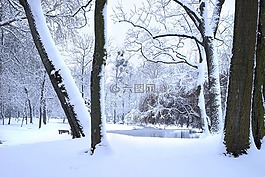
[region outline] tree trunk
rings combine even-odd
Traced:
[[[264,86],[264,82],[265,54],[265,42],[264,38],[265,32],[265,4],[263,0],[261,1],[260,2],[259,19],[258,30],[257,42],[256,63],[255,74],[254,85],[253,96],[252,109],[252,131],[256,147],[259,149],[261,148],[261,141],[264,136],[265,131],[263,130],[265,129],[264,124],[264,107],[263,102],[264,97],[263,92]]]
[[[26,87],[24,88],[27,98],[27,100],[29,108],[29,113],[30,123],[33,123],[33,118],[32,107],[31,102],[29,98],[28,90]]]
[[[205,1],[201,1],[200,8],[200,13],[203,18],[198,28],[200,32],[203,39],[203,44],[202,44],[204,49],[207,66],[208,76],[208,87],[209,101],[207,105],[208,110],[207,113],[210,121],[209,124],[211,133],[219,133],[222,128],[222,115],[221,92],[220,88],[219,69],[219,65],[217,56],[215,54],[216,47],[214,44],[214,40],[218,25],[221,11],[224,0],[218,0],[214,7],[213,17],[212,21],[215,22],[211,25],[209,22],[207,14],[207,10],[206,6]]]
[[[24,111],[24,115],[23,120],[26,120],[26,125],[27,123],[27,116],[28,114],[27,109],[27,105],[25,101]]]
[[[5,119],[3,115],[4,114],[1,114],[2,120],[2,125],[5,125]]]
[[[41,92],[40,105],[40,109],[42,110],[41,114],[42,112],[42,120],[45,126],[47,122],[46,106],[46,100],[44,95],[45,91],[45,87],[46,75],[44,74],[43,82],[42,83],[41,88]]]
[[[29,113],[30,119],[30,123],[33,124],[33,114],[32,107],[30,99],[28,99]]]
[[[42,112],[42,107],[40,103],[39,112],[39,130],[41,128],[42,120],[43,113]]]
[[[2,76],[3,70],[3,57],[2,52],[3,48],[1,47],[0,56],[0,91],[4,88],[2,88],[3,86]],[[4,93],[0,92],[0,118],[2,118],[2,123],[4,126],[4,107],[3,98],[3,94]],[[0,35],[1,33],[0,43],[2,47],[3,45],[4,47],[4,32],[2,28],[0,28],[1,32]],[[2,21],[3,16],[2,11],[3,13],[3,9],[2,0],[0,3],[1,3],[0,8],[1,6],[0,13],[0,21]]]
[[[206,62],[202,55],[203,50],[201,46],[197,43],[197,46],[199,50],[199,58],[198,75],[198,80],[196,92],[198,106],[200,111],[199,112],[201,120],[201,127],[203,130],[205,134],[209,134],[209,122],[210,122],[207,118],[206,110],[205,105],[204,89],[205,71],[205,62]]]
[[[246,154],[249,147],[250,125],[251,98],[253,78],[253,73],[254,59],[256,39],[256,34],[258,5],[258,1],[240,0],[236,0],[236,2],[234,32],[233,55],[231,61],[228,95],[226,116],[225,123],[225,131],[224,144],[225,144],[227,153],[237,157],[242,154]]]
[[[72,82],[71,78],[67,78],[65,73],[69,73],[67,69],[64,64],[64,62],[60,60],[60,55],[58,54],[56,49],[52,50],[54,51],[53,56],[52,56],[50,52],[48,56],[47,50],[49,52],[45,47],[48,47],[46,42],[44,45],[44,41],[42,38],[42,34],[46,37],[50,37],[50,34],[48,34],[48,29],[46,33],[47,26],[44,20],[42,21],[40,20],[44,19],[43,14],[37,14],[42,16],[36,18],[33,14],[33,10],[30,8],[33,8],[32,2],[31,6],[27,0],[18,0],[23,7],[25,11],[33,38],[35,44],[39,53],[45,68],[51,81],[53,87],[60,101],[62,107],[64,111],[70,125],[72,133],[73,138],[78,138],[85,135],[83,131],[83,128],[76,115],[79,114],[80,118],[87,115],[81,115],[80,112],[85,113],[85,105],[82,105],[81,101],[82,99],[77,98],[80,104],[73,104],[71,98],[70,100],[68,89],[76,89],[76,85]],[[41,11],[40,5],[40,1],[34,1],[34,8],[40,8],[39,10]],[[74,108],[78,105],[82,111],[78,112]],[[46,32],[45,34],[40,32],[40,28],[45,28],[41,30]],[[71,93],[73,97],[76,96],[80,96],[75,93]],[[60,61],[60,65],[58,65],[58,60]],[[65,80],[68,80],[67,85]]]
[[[84,64],[85,60],[84,62],[85,58],[84,56],[82,59],[82,64],[81,68],[82,66],[81,71],[81,90],[82,98],[85,99],[84,94],[84,79],[85,65]]]
[[[21,118],[20,117],[20,112],[21,111],[17,110],[17,119]]]
[[[47,123],[47,116],[46,103],[46,99],[44,99],[43,102],[43,124],[46,125]]]
[[[24,114],[21,122],[21,128],[23,126],[24,120],[25,119],[25,115]]]
[[[11,109],[10,112],[8,116],[8,125],[12,124],[11,123],[11,120],[12,116]]]
[[[104,133],[105,133],[103,128],[104,124],[104,111],[102,107],[104,103],[103,104],[104,97],[103,93],[104,87],[103,85],[104,81],[104,69],[105,61],[107,56],[105,47],[106,43],[105,38],[106,38],[105,33],[105,18],[104,10],[106,11],[105,7],[107,3],[107,0],[96,0],[95,5],[94,23],[95,25],[94,29],[95,35],[95,46],[94,51],[92,68],[91,75],[91,153],[93,154],[95,149],[97,145],[102,145],[102,141]]]
[[[44,105],[43,107],[44,101],[44,95],[45,81],[45,73],[44,76],[43,80],[41,84],[41,88],[40,99],[39,114],[39,128],[41,128],[42,123],[42,119],[44,119],[44,108],[43,110]]]
[[[5,123],[4,109],[4,105],[3,104],[1,110],[0,114],[2,115],[0,115],[2,118],[2,125],[6,124]]]
[[[208,115],[210,119],[210,131],[213,133],[219,133],[222,128],[222,115],[221,94],[220,86],[219,71],[219,65],[218,60],[215,55],[214,52],[215,49],[213,37],[207,36],[205,36],[204,41],[203,40],[205,50],[208,69],[208,82],[209,100],[208,104],[209,108]]]
[[[117,118],[116,110],[116,106],[115,107],[113,115],[113,124],[116,124],[116,116]],[[115,102],[115,106],[116,104]]]

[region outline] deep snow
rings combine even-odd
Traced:
[[[61,119],[51,119],[48,124],[39,129],[37,124],[20,126],[20,122],[13,121],[13,125],[0,125],[0,139],[4,142],[0,146],[0,177],[85,177],[89,176],[100,177],[177,177],[248,177],[263,176],[265,173],[265,149],[258,151],[253,148],[250,150],[248,155],[242,156],[237,159],[223,155],[221,145],[221,137],[217,135],[204,138],[196,139],[159,138],[145,137],[136,137],[117,134],[107,133],[107,135],[111,149],[106,150],[102,149],[92,156],[85,152],[89,147],[89,142],[87,138],[76,139],[72,140],[70,135],[66,134],[58,135],[58,129],[67,129],[68,125],[62,123]],[[107,130],[128,130],[133,129],[133,126],[114,125],[106,125]]]

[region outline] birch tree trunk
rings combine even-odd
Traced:
[[[236,0],[236,2],[234,32],[233,55],[231,61],[229,84],[228,92],[227,107],[225,122],[225,129],[224,144],[225,144],[227,153],[237,157],[242,154],[246,154],[248,149],[250,145],[249,139],[250,135],[250,118],[252,91],[253,75],[254,59],[256,39],[257,18],[258,10],[258,1],[240,0]]]
[[[103,84],[104,82],[104,69],[105,61],[107,56],[105,47],[106,43],[105,28],[105,17],[104,10],[106,11],[107,0],[96,0],[95,5],[94,23],[95,43],[94,51],[92,68],[91,75],[91,153],[93,154],[97,146],[103,145],[103,140],[105,132],[103,128],[104,124],[104,113],[103,104],[104,96],[103,92],[104,88]]]
[[[45,68],[51,81],[53,87],[60,101],[62,107],[64,111],[70,125],[72,133],[73,138],[78,138],[82,136],[85,136],[83,128],[80,122],[81,117],[83,121],[82,123],[89,119],[89,115],[82,98],[80,93],[77,88],[74,82],[69,70],[61,58],[61,56],[56,48],[54,43],[52,39],[45,21],[41,7],[41,0],[19,0],[25,11],[33,38],[35,44]]]

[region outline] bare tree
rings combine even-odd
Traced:
[[[208,115],[210,119],[209,123],[211,132],[215,133],[221,131],[222,127],[222,111],[219,72],[219,62],[215,55],[216,50],[215,39],[219,23],[221,10],[225,0],[216,0],[213,5],[213,11],[211,15],[206,15],[209,13],[208,9],[210,6],[211,2],[204,0],[200,0],[190,3],[186,1],[173,0],[163,1],[158,1],[160,4],[160,11],[155,9],[154,1],[147,0],[147,5],[143,5],[140,10],[135,7],[131,13],[125,13],[121,7],[118,7],[119,12],[116,12],[115,17],[120,22],[126,22],[140,29],[149,35],[155,41],[151,41],[157,50],[157,48],[161,51],[148,59],[150,60],[162,55],[167,56],[173,60],[172,62],[167,62],[161,61],[164,63],[185,63],[193,66],[178,50],[183,42],[180,40],[189,39],[197,45],[200,60],[198,66],[194,66],[199,68],[199,73],[205,72],[201,66],[206,62],[207,63],[208,77],[208,85],[207,90],[209,94],[208,110]],[[164,46],[160,39],[169,39],[169,37],[177,37],[178,39],[175,43],[175,45],[168,46]],[[157,21],[164,29],[163,33],[155,27],[151,28],[150,25],[153,21]],[[167,13],[166,9],[174,5],[177,7],[181,7],[182,11],[175,12],[174,9]],[[132,42],[136,42],[140,47],[139,51],[143,52],[144,43],[131,40]],[[202,81],[199,84],[198,91],[199,95],[203,96],[202,90],[203,90]],[[176,29],[168,29],[168,24],[174,27],[179,26],[182,31],[178,33]],[[142,33],[132,30],[133,34],[142,39],[143,37]],[[202,116],[206,117],[204,109],[201,105],[200,107]],[[182,21],[174,21],[175,16],[178,19],[182,19]],[[199,74],[201,78],[205,78],[203,74]],[[202,105],[206,103],[200,98]],[[183,24],[183,20],[186,24],[185,28]],[[127,14],[132,14],[128,18]],[[162,14],[163,16],[155,14]],[[149,45],[147,48],[150,49]]]
[[[70,49],[71,53],[71,60],[72,58],[71,64],[73,64],[74,65],[73,70],[74,75],[76,79],[80,86],[80,89],[82,96],[84,99],[88,97],[89,96],[84,93],[89,94],[84,89],[89,87],[89,82],[87,79],[89,76],[90,69],[90,65],[92,61],[93,53],[94,37],[91,35],[84,35],[82,36],[78,36],[73,39],[73,41],[74,45],[72,49]]]

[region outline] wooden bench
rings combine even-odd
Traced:
[[[58,132],[59,130],[59,134],[67,133],[70,134],[70,131],[68,130],[59,129]]]

